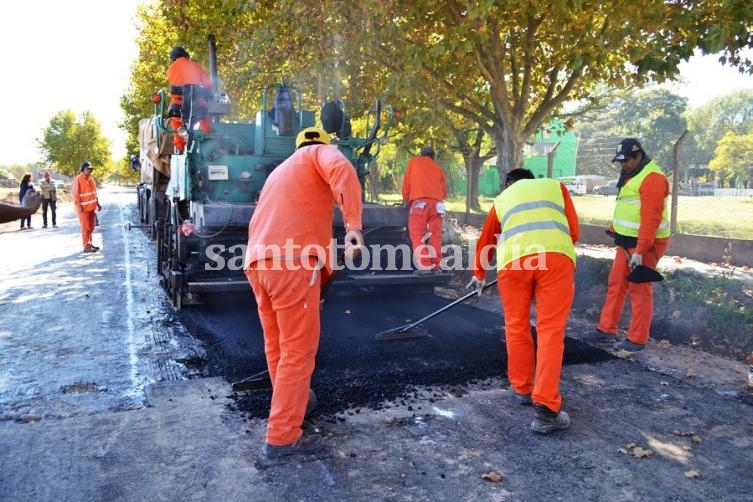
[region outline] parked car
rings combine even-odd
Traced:
[[[560,177],[556,179],[568,189],[570,195],[585,195],[587,192],[587,186],[586,182],[582,177],[578,176],[571,176],[567,177]]]
[[[614,195],[618,194],[617,181],[611,181],[603,185],[594,188],[593,193],[606,196]]]

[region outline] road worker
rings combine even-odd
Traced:
[[[73,179],[72,186],[72,193],[74,208],[78,215],[81,227],[81,232],[83,244],[83,252],[90,253],[98,251],[100,248],[92,244],[92,236],[95,225],[96,218],[95,211],[101,210],[101,206],[98,200],[95,181],[91,174],[93,167],[89,161],[84,161],[81,165],[80,170],[80,174]]]
[[[498,288],[504,312],[506,346],[508,355],[508,374],[512,395],[520,404],[534,405],[534,419],[530,426],[533,432],[545,434],[570,427],[570,418],[562,408],[562,399],[559,389],[566,326],[574,294],[575,258],[574,244],[579,236],[578,218],[567,188],[555,179],[536,179],[528,169],[514,169],[506,176],[507,187],[495,200],[483,227],[475,252],[472,278],[467,287],[477,288],[480,294],[485,284],[486,271],[496,249]],[[531,330],[530,312],[533,299],[535,303],[537,338],[534,342]]]
[[[253,290],[264,335],[266,360],[273,389],[263,454],[268,460],[289,455],[315,453],[324,447],[321,434],[303,434],[302,426],[307,407],[313,396],[310,386],[320,334],[320,287],[331,272],[327,264],[331,263],[333,251],[330,247],[335,204],[339,205],[345,225],[345,257],[353,258],[363,244],[361,187],[353,166],[335,146],[329,145],[329,136],[324,130],[311,127],[303,130],[296,136],[296,151],[273,171],[266,181],[249,225],[249,237],[244,270]]]
[[[638,351],[643,349],[648,341],[653,311],[653,282],[635,283],[629,282],[628,277],[632,268],[642,265],[655,269],[669,242],[670,233],[668,211],[669,182],[660,166],[649,158],[636,138],[625,138],[620,142],[612,162],[619,162],[621,169],[617,186],[619,190],[611,226],[607,233],[613,236],[616,247],[615,257],[608,277],[606,297],[597,327],[583,335],[584,340],[616,342],[616,335],[626,299],[629,294],[632,315],[625,339],[612,345],[614,350]]]
[[[442,257],[442,223],[445,212],[443,201],[447,195],[447,187],[445,174],[439,165],[434,161],[435,152],[432,146],[426,146],[421,150],[420,155],[413,157],[408,161],[402,187],[402,194],[403,202],[409,209],[408,229],[412,247],[417,273],[422,274],[440,271],[440,265]],[[424,241],[427,231],[429,247],[425,246]]]
[[[191,60],[188,52],[183,47],[177,46],[171,50],[169,57],[172,62],[167,71],[167,77],[170,87],[170,103],[167,114],[171,117],[171,128],[177,130],[182,126],[181,111],[183,103],[183,86],[191,84],[198,85],[208,88],[212,87],[211,79],[205,70],[197,63]],[[175,133],[174,138],[175,151],[182,153],[186,144],[186,139]],[[211,122],[209,117],[204,117],[199,122],[201,130],[206,133],[211,131]]]

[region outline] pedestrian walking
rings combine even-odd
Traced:
[[[574,244],[579,236],[578,218],[567,188],[555,179],[534,179],[532,172],[526,169],[516,169],[507,174],[507,188],[496,198],[485,222],[477,244],[473,267],[473,277],[466,288],[477,288],[480,294],[485,284],[486,270],[496,252],[498,286],[504,314],[506,347],[508,356],[508,377],[513,395],[520,404],[534,405],[534,418],[529,427],[535,432],[545,434],[570,427],[570,417],[562,408],[562,398],[559,391],[561,369],[564,351],[565,330],[574,295],[575,259]],[[530,313],[533,300],[536,314],[536,341],[532,337]]]
[[[642,265],[654,269],[668,246],[670,234],[668,210],[669,182],[660,166],[648,157],[638,140],[634,138],[625,138],[620,142],[612,162],[620,165],[620,175],[617,185],[619,191],[612,221],[608,233],[613,236],[616,249],[614,258],[607,282],[607,292],[597,327],[583,334],[582,338],[586,340],[615,342],[626,299],[629,295],[632,314],[625,340],[613,344],[613,350],[639,351],[643,349],[648,341],[653,311],[653,282],[634,283],[628,280],[631,270]]]
[[[95,181],[91,174],[93,167],[89,161],[84,161],[81,165],[80,174],[75,177],[72,184],[72,192],[74,208],[78,215],[81,227],[81,233],[83,245],[83,252],[88,253],[97,252],[100,248],[92,244],[92,236],[95,225],[96,211],[101,211],[101,206],[98,200]]]
[[[35,191],[33,185],[31,181],[31,173],[26,173],[22,178],[19,187],[19,203],[24,207],[24,199],[27,195],[27,193],[34,193]],[[28,229],[32,229],[31,222],[31,213],[30,215],[20,218],[20,229],[23,230]]]
[[[442,224],[445,211],[443,201],[447,195],[447,187],[445,174],[439,165],[434,161],[435,152],[432,146],[426,146],[421,150],[420,155],[410,158],[406,166],[406,170],[402,186],[402,196],[404,204],[409,207],[408,229],[418,274],[422,274],[440,271],[440,265],[442,257]],[[428,233],[428,247],[424,245],[424,240]]]
[[[43,228],[48,228],[48,207],[51,213],[51,222],[53,227],[57,228],[56,219],[56,206],[57,196],[55,182],[51,180],[49,171],[45,171],[43,179],[40,183],[40,189],[42,196],[42,206]]]
[[[325,447],[320,434],[303,434],[302,424],[308,408],[312,407],[315,397],[310,386],[320,334],[320,289],[332,272],[328,267],[333,255],[330,247],[335,204],[339,204],[345,226],[345,256],[354,257],[363,244],[361,187],[353,166],[335,146],[330,146],[327,132],[317,128],[306,128],[296,136],[296,151],[273,171],[266,181],[249,225],[249,237],[244,270],[253,290],[264,335],[266,359],[273,390],[263,453],[268,460],[290,455],[315,453]]]

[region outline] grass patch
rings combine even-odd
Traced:
[[[753,213],[753,198],[747,197],[699,196],[701,197],[680,196],[678,200],[678,234],[701,235],[749,240],[753,240],[753,218],[748,217]],[[572,198],[581,223],[604,226],[610,225],[615,205],[615,196],[585,195]],[[465,212],[465,195],[452,195],[446,199],[445,204],[448,211]],[[478,214],[487,214],[493,203],[493,197],[481,196],[479,200],[482,211],[472,211]],[[389,204],[400,203],[402,199],[400,194],[384,194],[379,197],[380,202]]]

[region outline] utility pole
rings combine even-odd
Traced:
[[[560,143],[559,139],[547,153],[547,178],[553,178],[553,161],[555,152]]]
[[[677,140],[673,147],[672,187],[671,202],[670,227],[671,235],[675,235],[677,232],[677,211],[679,192],[679,177],[680,170],[679,147],[681,142],[682,142],[689,131],[685,130]]]

